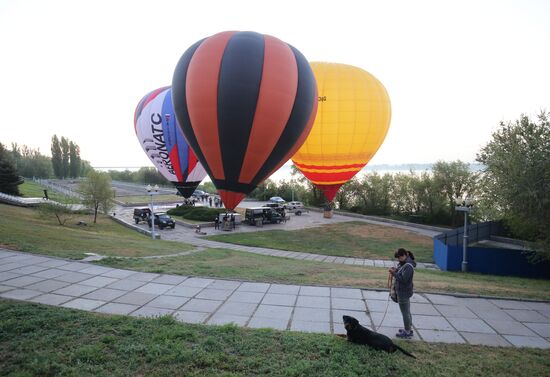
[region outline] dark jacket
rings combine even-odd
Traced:
[[[413,295],[413,283],[414,267],[416,266],[416,262],[409,257],[403,262],[399,264],[398,268],[394,275],[395,283],[395,289],[397,294],[398,300],[401,300],[409,298]]]

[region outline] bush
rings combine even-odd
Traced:
[[[167,213],[172,216],[178,216],[184,219],[199,221],[213,221],[217,217],[219,213],[224,213],[228,210],[224,208],[215,208],[201,207],[187,206],[181,205],[181,206],[168,210]]]

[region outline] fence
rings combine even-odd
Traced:
[[[467,251],[468,267],[469,271],[497,275],[506,275],[537,278],[550,278],[550,263],[544,262],[533,264],[529,262],[529,258],[534,252],[521,247],[511,248],[468,246]],[[434,237],[434,260],[440,269],[446,271],[460,271],[463,257],[463,242],[464,228],[457,228]],[[503,226],[497,222],[487,222],[468,226],[468,244],[473,244],[477,242],[490,239],[501,234]]]

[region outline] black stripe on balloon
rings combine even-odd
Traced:
[[[257,187],[253,184],[247,184],[225,180],[211,179],[213,183],[218,190],[224,190],[248,194],[253,191]]]
[[[294,54],[296,60],[298,72],[298,82],[297,91],[292,111],[288,121],[278,141],[274,147],[272,152],[251,183],[255,186],[261,181],[277,166],[298,140],[305,128],[309,119],[316,100],[315,94],[316,90],[316,82],[313,73],[307,60],[298,50],[289,45]]]
[[[174,72],[172,84],[172,101],[177,120],[186,140],[201,162],[209,176],[212,176],[212,172],[206,163],[206,160],[199,146],[192,127],[187,106],[186,95],[186,79],[189,65],[192,58],[197,49],[203,42],[206,38],[197,42],[185,51],[178,62]]]
[[[200,181],[195,181],[193,182],[175,182],[173,183],[179,193],[185,198],[189,198],[194,192],[200,183]]]
[[[261,83],[264,57],[264,36],[254,32],[237,32],[229,40],[222,57],[218,87],[218,128],[225,179],[229,185],[228,190],[236,191],[230,185],[237,184],[245,155],[253,122]]]

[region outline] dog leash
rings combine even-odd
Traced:
[[[390,298],[391,294],[391,287],[393,280],[393,275],[390,273],[388,273],[388,275],[387,286],[389,290],[387,299],[386,306],[383,317],[382,318],[378,327],[379,328],[374,331],[379,330],[386,316],[389,305]],[[374,321],[373,324],[374,326]]]

